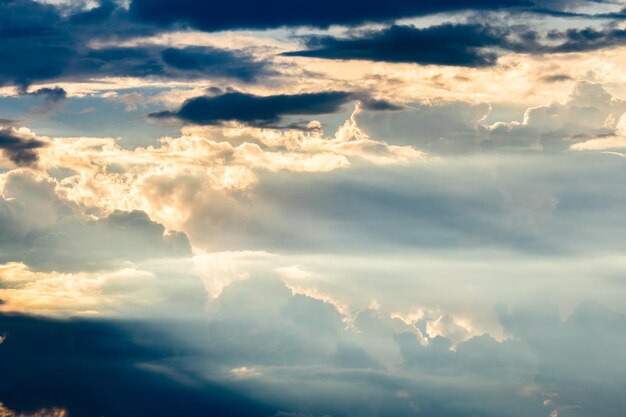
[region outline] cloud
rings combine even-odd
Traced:
[[[176,366],[177,356],[194,354],[194,350],[188,346],[182,346],[179,340],[166,334],[153,323],[145,322],[119,321],[53,320],[0,314],[0,329],[12,335],[0,348],[0,364],[4,377],[0,383],[0,395],[5,407],[20,415],[44,408],[56,408],[64,411],[61,415],[93,417],[105,415],[112,416],[173,416],[182,412],[192,415],[208,414],[221,417],[250,416],[266,417],[277,410],[226,388],[202,379],[190,372]]]
[[[63,88],[57,87],[51,88],[45,87],[47,88],[41,88],[31,92],[23,92],[23,95],[37,97],[43,97],[43,104],[33,109],[32,112],[36,114],[45,114],[50,112],[59,104],[63,102],[67,99],[67,92]]]
[[[39,140],[28,132],[12,128],[2,128],[0,131],[0,148],[6,157],[17,166],[31,166],[36,164],[38,160],[38,150],[48,145],[47,142]]]
[[[69,19],[71,23],[79,25],[87,25],[100,24],[106,22],[116,10],[118,6],[113,0],[101,0],[99,5],[88,10],[72,13]]]
[[[583,146],[618,146],[620,134],[615,132],[619,121],[626,110],[626,101],[610,94],[602,84],[586,81],[573,82],[563,99],[550,102],[520,110],[520,120],[487,122],[491,117],[492,107],[488,103],[440,100],[418,103],[408,103],[402,109],[392,112],[362,112],[357,115],[357,121],[364,132],[376,137],[384,137],[392,143],[415,146],[432,154],[447,155],[472,154],[482,152],[516,153],[521,152],[563,152],[573,145],[581,151]],[[593,138],[603,140],[585,145],[574,145]]]
[[[626,110],[626,101],[611,96],[602,85],[585,81],[574,83],[565,99],[561,102],[553,102],[546,105],[534,107],[527,109],[521,122],[497,123],[489,126],[489,138],[480,144],[484,149],[497,149],[502,147],[512,149],[533,149],[551,152],[560,152],[566,150],[573,142],[585,137],[607,135],[613,132],[621,116]]]
[[[271,71],[265,67],[265,63],[254,59],[250,54],[243,51],[234,51],[208,47],[187,47],[183,48],[167,48],[160,51],[164,62],[172,68],[188,74],[196,73],[200,79],[212,74],[226,76],[248,82],[254,81],[261,76],[271,74]]]
[[[64,76],[72,80],[79,78],[112,77],[116,76],[125,77],[152,77],[168,79],[204,79],[211,77],[233,79],[245,82],[252,82],[273,73],[267,62],[255,59],[249,52],[238,50],[228,50],[205,46],[177,48],[165,48],[157,46],[146,45],[134,47],[110,47],[85,51],[85,55],[80,57],[81,62],[72,63],[67,67],[67,71]]]
[[[286,0],[280,0],[261,5],[253,1],[246,1],[233,4],[224,3],[219,5],[199,3],[192,0],[173,1],[169,0],[133,0],[130,5],[130,14],[141,21],[164,25],[185,24],[201,30],[214,31],[233,29],[262,29],[286,26],[302,26],[325,27],[335,24],[353,25],[365,22],[382,21],[389,21],[405,17],[421,16],[436,13],[466,10],[491,10],[532,5],[526,0],[506,0],[502,1],[486,0],[463,1],[459,0],[448,0],[432,3],[404,1],[394,2],[375,2],[365,3],[354,0],[343,1],[341,6],[328,0],[324,0],[313,5],[300,4],[296,5]]]
[[[374,137],[385,137],[390,142],[400,145],[410,145],[434,154],[445,155],[475,153],[484,134],[481,128],[481,122],[489,113],[490,107],[487,103],[452,100],[433,100],[429,102],[415,103],[407,103],[402,110],[391,112],[374,112],[364,111],[358,114],[356,118],[363,131]]]
[[[423,341],[415,324],[403,323],[385,316],[382,312],[364,309],[349,328],[332,305],[306,296],[292,294],[282,283],[266,276],[230,284],[207,308],[208,315],[200,321],[110,320],[84,319],[55,320],[0,313],[0,331],[9,335],[0,348],[0,365],[7,378],[0,381],[0,400],[17,413],[55,407],[73,415],[171,415],[183,408],[189,412],[222,416],[251,415],[365,415],[373,406],[380,416],[412,416],[416,411],[433,416],[511,415],[517,417],[548,414],[554,409],[567,410],[577,417],[590,413],[618,417],[624,405],[618,390],[623,382],[624,317],[595,304],[582,304],[564,321],[553,306],[522,306],[498,311],[500,322],[512,338],[499,341],[487,334],[469,338],[451,349],[451,340],[442,335]],[[378,358],[394,359],[381,364]]]
[[[1,402],[0,404],[0,412],[3,417],[67,417],[67,414],[65,410],[56,408],[46,409],[42,409],[35,411],[31,413],[18,413],[5,407]]]
[[[36,96],[43,96],[45,100],[54,103],[67,99],[67,92],[63,89],[59,87],[53,88],[41,88],[31,92],[25,94]]]
[[[132,37],[153,35],[159,31],[155,28],[130,22],[126,10],[109,1],[104,1],[100,6],[85,12],[64,14],[55,6],[29,0],[15,0],[0,3],[0,13],[3,17],[3,25],[0,29],[3,39],[0,45],[0,53],[4,58],[0,64],[0,85],[15,85],[25,90],[33,82],[66,80],[77,81],[95,78],[118,77],[159,77],[169,79],[187,79],[211,77],[233,79],[249,82],[272,73],[267,62],[255,59],[249,52],[205,47],[175,49],[145,45],[141,47],[118,47],[96,48],[94,42],[119,41]],[[181,59],[197,64],[192,66],[181,64]]]
[[[549,83],[557,83],[562,82],[573,81],[572,77],[566,74],[552,74],[550,75],[546,75],[541,77],[541,81],[543,81]]]
[[[138,259],[185,252],[185,238],[163,229],[178,230],[186,226],[204,240],[217,238],[225,226],[237,222],[253,195],[263,173],[297,172],[304,173],[325,173],[348,168],[354,164],[395,165],[416,163],[425,159],[426,154],[412,147],[392,145],[372,138],[362,132],[356,122],[358,111],[330,137],[318,127],[312,130],[259,128],[239,125],[213,127],[199,126],[184,127],[181,137],[164,137],[156,145],[143,148],[125,149],[113,138],[58,138],[38,137],[26,129],[22,129],[23,134],[50,145],[42,149],[37,174],[14,170],[3,176],[5,198],[13,198],[6,203],[7,240],[16,251],[20,244],[28,252],[20,252],[20,259],[44,267],[50,261],[67,267],[74,261],[76,268],[87,265],[103,265],[121,259]],[[19,203],[27,207],[26,211],[16,210]],[[135,236],[126,239],[127,232]],[[58,178],[50,178],[60,171]],[[128,224],[119,224],[124,219]]]
[[[483,47],[501,46],[504,42],[504,35],[491,28],[473,24],[446,24],[424,28],[418,28],[411,26],[394,25],[382,30],[368,31],[345,38],[339,38],[327,36],[305,38],[307,50],[284,53],[288,56],[299,56],[332,59],[350,59],[404,63],[410,63],[477,67],[494,65],[497,57],[496,53],[484,51]]]
[[[554,42],[559,42],[559,44],[549,49],[552,52],[564,52],[568,53],[590,51],[611,47],[626,45],[626,30],[617,28],[611,27],[599,30],[594,28],[576,29],[569,29],[563,32],[553,31],[548,34],[547,38]]]
[[[184,234],[166,230],[163,226],[150,220],[143,211],[113,211],[95,220],[83,215],[77,205],[60,195],[57,181],[26,171],[15,170],[3,175],[0,222],[4,231],[0,236],[1,260],[5,262],[12,261],[22,261],[40,270],[61,271],[95,270],[118,266],[128,261],[143,261],[156,258],[173,258],[191,255],[189,242]]]
[[[626,148],[626,111],[619,119],[618,123],[616,124],[614,133],[601,136],[570,145],[570,149],[576,151],[601,151],[620,150]]]
[[[179,110],[173,112],[167,111],[150,114],[151,118],[177,118],[188,123],[203,125],[217,125],[232,121],[236,121],[257,126],[275,125],[285,116],[300,115],[315,115],[338,112],[341,107],[352,99],[352,94],[344,92],[330,91],[328,92],[307,93],[288,95],[260,96],[238,92],[228,92],[212,96],[197,97],[185,101]]]
[[[583,416],[590,414],[601,414],[609,416],[618,416],[626,405],[624,399],[618,394],[620,386],[625,382],[623,364],[626,358],[623,350],[618,347],[626,342],[626,317],[594,302],[587,302],[579,304],[565,321],[560,319],[559,312],[552,306],[524,306],[510,310],[502,309],[499,314],[504,327],[514,336],[527,341],[539,358],[539,368],[535,377],[538,382],[557,394],[551,401],[551,405],[571,409],[563,415]],[[562,346],[569,346],[570,349],[563,350]],[[591,393],[588,387],[593,387]]]
[[[589,28],[581,29],[553,30],[546,32],[537,31],[526,25],[495,25],[488,23],[470,23],[447,23],[420,28],[410,25],[393,25],[383,29],[353,31],[346,37],[319,35],[303,36],[305,50],[285,52],[284,56],[297,56],[341,60],[363,60],[396,63],[414,63],[424,65],[438,65],[476,67],[495,66],[499,57],[503,52],[539,55],[584,52],[625,45],[626,39],[626,30],[611,28],[601,29]],[[545,76],[545,82],[565,81],[569,78],[563,74]]]

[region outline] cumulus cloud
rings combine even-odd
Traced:
[[[150,220],[143,211],[114,211],[97,219],[90,218],[81,212],[80,207],[65,198],[56,181],[45,176],[26,171],[12,171],[2,177],[2,192],[0,221],[3,231],[0,235],[1,261],[23,261],[40,269],[68,271],[100,269],[120,262],[165,257],[177,257],[190,255],[190,245],[185,235],[177,232],[167,232],[163,226]]]
[[[603,151],[620,150],[626,148],[626,115],[622,115],[619,119],[613,134],[609,134],[570,145],[570,149],[576,151]]]
[[[480,144],[483,148],[490,149],[501,147],[518,148],[533,148],[548,151],[562,151],[568,148],[571,142],[581,137],[585,137],[608,134],[614,130],[621,116],[626,110],[626,102],[611,96],[601,85],[584,81],[574,84],[564,101],[560,102],[553,102],[546,105],[527,109],[521,122],[501,123],[495,123],[489,127],[489,139]]]
[[[480,152],[564,152],[573,144],[595,137],[603,140],[605,145],[619,143],[619,133],[615,134],[620,118],[626,110],[626,103],[623,99],[612,96],[603,85],[587,81],[574,82],[563,99],[525,109],[519,121],[502,121],[487,123],[492,108],[489,104],[441,100],[434,100],[423,103],[410,103],[399,111],[383,113],[362,112],[356,117],[362,129],[372,135],[384,137],[394,143],[417,146],[434,154],[470,154]],[[591,141],[587,146],[593,146]],[[602,142],[596,142],[599,147]]]
[[[41,158],[41,167],[46,170],[65,169],[68,174],[54,184],[67,200],[93,208],[105,214],[118,210],[128,211],[141,210],[170,229],[179,229],[190,219],[199,215],[207,220],[215,216],[222,222],[237,218],[241,203],[246,201],[258,183],[260,172],[328,172],[349,167],[354,163],[367,162],[380,165],[403,164],[424,160],[426,154],[412,147],[392,145],[371,138],[361,131],[354,116],[338,129],[334,136],[328,138],[320,128],[305,131],[298,129],[277,130],[237,125],[218,127],[187,127],[180,138],[163,138],[158,145],[128,150],[121,148],[115,139],[106,138],[40,138],[40,142],[52,142]],[[209,230],[199,231],[199,235],[212,236]]]

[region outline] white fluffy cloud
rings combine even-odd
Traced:
[[[409,146],[397,146],[369,138],[357,125],[354,114],[336,133],[334,137],[326,137],[318,125],[312,124],[310,132],[294,129],[281,131],[234,126],[223,128],[186,127],[179,138],[166,137],[160,140],[158,145],[130,150],[122,149],[114,138],[60,138],[38,137],[26,129],[20,130],[23,134],[35,137],[46,146],[39,150],[39,167],[57,176],[56,189],[66,199],[80,206],[94,208],[93,214],[105,215],[115,210],[143,210],[152,218],[172,229],[179,229],[200,211],[214,211],[216,216],[237,212],[238,198],[245,198],[259,181],[258,172],[298,172],[321,173],[346,168],[359,161],[375,164],[403,164],[423,160],[426,154]]]

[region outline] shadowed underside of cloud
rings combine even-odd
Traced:
[[[18,166],[30,166],[36,163],[38,159],[37,149],[44,148],[47,144],[34,138],[27,137],[14,128],[4,128],[0,130],[0,149],[8,159]]]
[[[572,53],[589,51],[617,46],[626,45],[626,30],[613,28],[597,29],[590,28],[561,31],[554,30],[544,35],[524,26],[514,27],[498,27],[480,24],[446,24],[420,28],[410,25],[394,25],[384,29],[359,32],[347,37],[323,36],[312,36],[304,37],[304,42],[307,49],[285,53],[282,55],[348,60],[363,60],[402,63],[410,63],[477,67],[495,65],[498,56],[496,50],[534,54]]]
[[[155,46],[129,47],[118,47],[102,49],[87,50],[81,47],[60,49],[31,44],[32,40],[25,40],[23,44],[15,42],[0,42],[0,51],[7,56],[17,58],[15,54],[21,50],[28,50],[31,54],[28,59],[18,61],[18,64],[0,63],[0,85],[16,84],[23,88],[36,81],[59,80],[83,80],[92,78],[115,77],[147,77],[177,79],[218,78],[237,79],[246,82],[250,82],[273,73],[267,66],[266,62],[256,60],[246,52],[208,47],[162,48]]]
[[[234,2],[201,2],[193,0],[133,0],[130,6],[131,15],[142,21],[166,25],[181,23],[203,30],[219,30],[243,28],[254,28],[259,29],[286,26],[302,26],[327,27],[333,24],[345,24],[350,25],[373,21],[388,21],[400,18],[463,10],[489,10],[532,5],[528,0],[449,0],[433,2],[408,0],[363,2],[355,0],[347,0],[340,2],[329,0],[318,1],[313,4],[283,0],[264,2],[249,0]]]
[[[422,29],[411,26],[394,25],[383,30],[365,32],[359,36],[344,38],[337,38],[329,36],[317,37],[310,37],[306,39],[307,50],[286,53],[287,56],[300,56],[333,59],[358,59],[376,61],[464,66],[480,66],[493,65],[497,57],[495,53],[478,49],[484,47],[500,45],[503,41],[502,34],[488,27],[474,24],[445,24]]]
[[[124,9],[107,2],[87,12],[75,13],[65,17],[57,7],[28,0],[0,1],[0,39],[0,85],[16,85],[24,89],[32,82],[65,79],[73,81],[101,77],[121,76],[190,79],[201,77],[220,77],[240,80],[248,82],[271,73],[266,62],[257,60],[245,51],[219,49],[207,46],[176,49],[149,45],[135,47],[93,48],[89,41],[121,40],[141,36],[149,36],[158,33],[158,28],[130,22]]]
[[[168,372],[167,360],[194,353],[144,323],[92,321],[58,321],[15,315],[0,316],[0,330],[7,338],[0,346],[0,366],[2,373],[0,380],[0,399],[7,408],[20,412],[34,412],[41,409],[54,407],[66,410],[70,416],[94,417],[98,416],[133,417],[148,416],[152,417],[181,415],[196,416],[202,415],[221,416],[265,416],[273,414],[270,408],[229,390],[206,382],[189,375],[183,370]]]
[[[149,116],[157,119],[176,118],[185,122],[202,125],[217,125],[231,121],[236,121],[259,126],[267,126],[278,123],[283,116],[298,115],[312,115],[334,113],[354,97],[351,93],[334,91],[329,92],[308,93],[289,95],[259,96],[240,92],[228,92],[221,95],[196,97],[186,101],[178,111],[164,111],[150,114]]]
[[[468,10],[479,11],[520,7],[532,8],[532,3],[525,0],[490,0],[427,2],[420,1],[372,2],[364,4],[352,0],[339,4],[326,0],[311,7],[282,0],[262,4],[248,0],[244,2],[217,4],[187,0],[134,0],[129,11],[107,0],[89,11],[73,11],[30,0],[0,1],[0,85],[16,85],[25,90],[31,83],[55,80],[80,80],[108,77],[145,77],[177,79],[223,78],[251,82],[276,74],[269,61],[257,58],[250,51],[203,47],[169,48],[154,45],[96,48],[94,44],[115,42],[161,34],[177,23],[208,31],[243,28],[260,29],[283,26],[309,26],[326,27],[332,24],[356,25],[368,21],[391,22],[398,18],[450,11]],[[584,51],[624,44],[625,31],[619,28],[595,29],[578,29],[550,33],[544,43],[536,42],[538,36],[527,29],[498,28],[473,24],[447,24],[423,29],[407,26],[393,26],[385,30],[365,32],[349,38],[311,37],[306,40],[308,50],[288,53],[292,55],[339,59],[363,59],[379,61],[470,66],[494,65],[497,55],[484,48],[500,48],[516,52],[544,53]],[[506,41],[505,35],[512,33],[519,38],[516,42]]]
[[[550,40],[560,42],[559,45],[551,49],[551,52],[566,52],[564,53],[589,51],[616,46],[621,46],[626,44],[626,29],[612,27],[598,30],[592,28],[578,29],[570,29],[564,32],[553,31],[547,35]]]

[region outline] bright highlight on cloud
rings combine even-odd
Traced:
[[[626,411],[624,278],[626,266],[623,178],[626,174],[625,2],[588,0],[329,2],[242,1],[221,4],[183,0],[77,1],[0,0],[0,417],[110,417],[209,416],[309,417],[498,416],[623,417]]]

